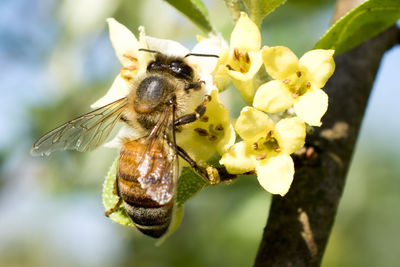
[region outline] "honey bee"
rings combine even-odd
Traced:
[[[118,161],[115,188],[115,192],[119,197],[118,203],[112,208],[105,212],[106,217],[119,208],[122,202],[127,213],[140,231],[149,236],[157,238],[163,235],[167,230],[170,224],[177,182],[179,175],[178,156],[182,157],[202,177],[213,184],[217,183],[222,180],[229,180],[234,177],[228,174],[223,167],[199,166],[176,142],[175,133],[178,126],[193,122],[200,118],[205,112],[210,96],[205,96],[203,101],[192,111],[188,112],[187,104],[193,93],[203,88],[204,82],[200,80],[194,69],[187,61],[187,56],[219,57],[215,55],[189,53],[184,57],[170,56],[157,51],[146,49],[139,50],[155,54],[154,60],[150,61],[143,77],[138,77],[131,82],[131,90],[127,96],[67,122],[49,132],[34,143],[31,151],[33,155],[47,155],[56,150],[74,149],[80,151],[92,150],[104,142],[117,122],[122,122],[131,127],[144,133],[140,138],[123,138]]]

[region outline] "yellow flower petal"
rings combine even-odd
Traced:
[[[246,13],[242,12],[232,32],[230,40],[230,47],[238,49],[241,51],[258,51],[261,46],[261,34],[256,24],[248,17]]]
[[[303,121],[312,126],[320,126],[321,124],[320,120],[325,113],[327,109],[328,105],[328,96],[323,90],[319,89],[310,89],[303,95],[297,98],[295,102],[294,107],[295,112]]]
[[[114,48],[116,55],[123,66],[126,67],[132,65],[133,61],[128,58],[132,57],[137,59],[138,48],[138,42],[136,38],[132,32],[127,28],[112,18],[108,18],[107,21],[108,22],[110,39]]]
[[[306,128],[304,123],[301,119],[297,117],[282,119],[275,125],[275,129],[274,134],[277,140],[282,153],[287,154],[291,154],[299,149],[304,146],[306,134]]]
[[[220,92],[224,91],[230,83],[231,81],[228,74],[228,70],[225,65],[228,60],[229,56],[229,50],[225,48],[222,48],[219,57],[218,61],[213,73],[212,74],[214,83]]]
[[[258,89],[254,97],[253,106],[258,109],[270,113],[274,113],[282,111],[291,107],[294,103],[294,99],[291,92],[283,82],[278,80],[274,80],[261,85]]]
[[[284,196],[288,191],[293,180],[294,172],[294,164],[292,159],[289,155],[281,154],[280,155],[273,157],[267,159],[262,161],[258,161],[256,167],[257,177],[260,184],[264,189],[273,194],[278,194]]]
[[[289,48],[282,46],[276,46],[274,47],[264,47],[262,50],[262,57],[266,71],[270,74],[272,78],[279,80],[285,79],[289,76],[297,71],[299,67],[299,62],[297,57]]]
[[[230,124],[229,123],[228,129],[225,130],[225,133],[223,138],[218,142],[217,147],[217,152],[221,155],[227,151],[235,142],[236,138],[236,134],[232,125]]]
[[[246,103],[251,104],[255,93],[257,88],[257,82],[255,77],[261,66],[262,65],[261,54],[260,52],[249,52],[250,60],[251,62],[249,70],[247,72],[243,72],[232,70],[226,71],[231,78],[234,84],[241,94]]]
[[[124,80],[121,76],[122,75],[118,75],[115,79],[111,87],[106,94],[101,98],[91,105],[91,108],[99,108],[104,106],[124,97],[129,93],[130,89],[128,82]]]
[[[223,154],[228,148],[234,144],[235,139],[235,135],[230,122],[229,113],[225,106],[219,101],[218,94],[218,89],[211,92],[211,100],[207,105],[205,114],[195,122],[182,126],[182,130],[176,134],[177,142],[193,159],[197,161],[201,160],[206,161],[216,152]]]
[[[220,164],[224,165],[229,173],[234,174],[240,174],[254,170],[256,165],[256,161],[254,158],[254,150],[252,150],[250,145],[243,141],[239,142],[232,146],[230,148],[226,153],[224,153],[220,161]]]
[[[314,85],[318,88],[322,88],[326,82],[333,73],[335,68],[335,63],[333,59],[334,50],[328,50],[319,49],[315,50],[312,50],[306,53],[301,57],[299,61],[300,65],[304,67],[308,70],[309,74],[309,78]]]
[[[244,107],[241,112],[240,115],[235,124],[235,130],[240,136],[243,140],[252,140],[257,139],[262,136],[265,136],[269,130],[274,130],[274,123],[270,117],[267,114],[252,107]]]

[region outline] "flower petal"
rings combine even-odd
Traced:
[[[291,154],[299,149],[304,146],[306,134],[306,128],[304,122],[300,118],[296,117],[291,118],[283,119],[279,121],[276,125],[274,134],[277,140],[282,153],[287,154]]]
[[[288,191],[293,180],[294,172],[294,164],[292,159],[289,155],[281,154],[280,155],[273,157],[267,159],[262,161],[257,161],[258,163],[256,167],[257,177],[260,184],[264,189],[273,194],[278,194],[284,196]]]
[[[213,35],[209,38],[203,39],[196,44],[191,53],[201,54],[214,55],[219,56],[222,48],[228,49],[228,46],[224,39],[220,36]],[[203,72],[212,73],[214,70],[218,61],[217,57],[190,56],[186,58],[189,63],[197,68],[199,72]]]
[[[241,51],[258,51],[261,46],[261,34],[259,29],[255,23],[248,17],[246,13],[242,12],[232,32],[230,40],[230,47],[234,49],[238,49]]]
[[[252,107],[244,107],[241,112],[240,115],[235,124],[235,130],[240,136],[243,140],[252,140],[257,139],[262,136],[265,136],[269,130],[274,130],[274,123],[270,117],[267,114]]]
[[[129,83],[122,78],[119,74],[115,79],[111,87],[105,95],[90,106],[92,108],[97,108],[102,107],[113,102],[126,96],[127,96],[130,90]]]
[[[230,148],[226,153],[224,153],[220,161],[219,160],[220,164],[224,165],[228,172],[232,174],[240,174],[248,172],[254,170],[256,165],[256,161],[254,157],[253,151],[248,143],[243,141],[239,142],[232,146]]]
[[[295,102],[294,107],[295,112],[303,121],[312,126],[318,126],[322,125],[320,120],[325,113],[327,109],[328,105],[328,96],[323,90],[319,89],[310,89],[305,94],[297,98]]]
[[[254,97],[253,106],[258,109],[270,113],[274,113],[282,111],[291,107],[294,103],[294,99],[291,92],[283,82],[278,80],[274,80],[261,85],[258,89]]]
[[[108,18],[107,21],[108,22],[110,39],[114,48],[116,55],[123,66],[128,66],[132,65],[132,61],[128,58],[130,57],[137,58],[138,48],[138,42],[136,38],[132,32],[127,28],[112,18]],[[129,56],[127,57],[123,55]]]
[[[307,69],[309,73],[311,81],[318,88],[322,88],[333,73],[335,68],[335,63],[333,59],[334,50],[316,49],[318,50],[312,50],[306,53],[301,57],[299,61],[301,65]]]
[[[282,46],[277,46],[273,47],[263,47],[262,52],[262,57],[266,70],[271,77],[278,80],[282,80],[288,77],[299,69],[299,62],[297,57],[289,48]]]
[[[178,42],[166,39],[161,39],[148,36],[146,36],[146,41],[148,45],[149,49],[151,49],[162,53],[170,56],[183,57],[189,53],[190,51],[185,47],[179,43]]]

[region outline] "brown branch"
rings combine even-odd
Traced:
[[[323,126],[308,138],[307,142],[311,147],[302,159],[296,158],[296,172],[293,184],[288,194],[284,197],[274,196],[272,200],[269,217],[263,235],[254,266],[319,266],[333,225],[339,201],[343,191],[345,179],[371,89],[382,57],[385,52],[398,42],[400,34],[398,28],[392,27],[386,31],[348,52],[336,57],[336,72],[324,88],[330,97],[329,109],[323,120]]]

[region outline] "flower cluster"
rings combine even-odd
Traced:
[[[221,155],[220,163],[232,174],[256,173],[261,186],[271,193],[284,195],[288,192],[294,176],[294,164],[290,155],[304,146],[306,134],[306,124],[313,126],[320,126],[322,117],[328,108],[328,97],[322,88],[334,71],[333,50],[311,50],[298,59],[292,51],[282,46],[273,47],[261,46],[261,34],[258,27],[246,14],[242,13],[232,32],[229,46],[220,36],[201,37],[191,52],[175,41],[154,38],[146,35],[143,27],[139,28],[139,40],[125,27],[113,19],[108,20],[111,40],[117,56],[122,65],[121,72],[116,78],[109,92],[102,98],[92,105],[93,108],[103,106],[129,94],[131,80],[145,74],[147,65],[154,55],[138,50],[142,48],[155,50],[165,54],[183,57],[190,52],[200,54],[215,54],[220,58],[188,56],[187,61],[193,67],[205,86],[192,97],[186,108],[191,112],[202,101],[205,95],[211,95],[211,100],[206,107],[206,113],[197,121],[181,126],[177,134],[177,142],[195,161],[206,161],[217,152]],[[233,127],[227,108],[219,101],[218,93],[226,88],[231,80],[249,106],[244,107]],[[138,138],[143,134],[125,126],[107,146],[119,146],[122,137]],[[242,139],[235,144],[236,134]]]
[[[334,50],[313,50],[306,53],[299,60],[289,48],[281,46],[261,48],[261,35],[256,24],[251,21],[246,14],[242,13],[231,35],[230,48],[222,54],[216,70],[220,73],[224,70],[232,80],[246,102],[253,105],[243,108],[235,124],[235,130],[242,140],[231,147],[222,157],[220,161],[231,174],[239,174],[255,172],[262,187],[273,194],[285,195],[288,191],[292,182],[294,174],[294,164],[290,154],[304,146],[306,131],[306,124],[313,126],[320,126],[322,117],[327,110],[328,102],[328,97],[322,88],[333,73],[335,66],[333,59]],[[270,81],[261,81],[257,75],[261,70],[262,64],[269,76]]]

